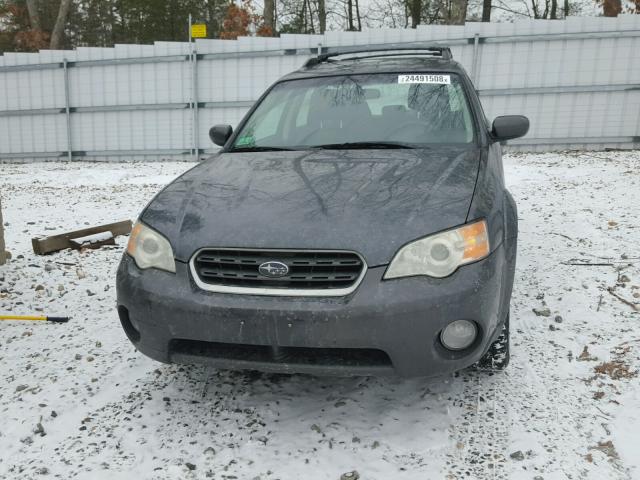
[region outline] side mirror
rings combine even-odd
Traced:
[[[212,127],[209,131],[209,136],[213,143],[219,146],[224,146],[231,135],[233,131],[232,126],[224,124],[220,124]]]
[[[505,116],[500,116],[495,118],[492,127],[492,136],[498,141],[504,141],[525,136],[529,129],[529,121],[527,117],[519,115],[509,115]]]

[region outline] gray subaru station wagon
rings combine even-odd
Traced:
[[[530,122],[523,116],[500,116],[489,125],[470,79],[446,47],[400,44],[328,51],[310,59],[302,68],[280,79],[263,94],[234,131],[230,125],[214,125],[209,136],[222,149],[166,186],[139,215],[117,273],[117,310],[126,335],[139,351],[158,361],[172,363],[206,363],[219,368],[335,375],[381,375],[422,376],[452,372],[470,366],[502,370],[509,361],[509,309],[514,277],[517,236],[516,204],[504,185],[501,142],[526,135]]]

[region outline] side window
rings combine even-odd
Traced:
[[[258,141],[267,137],[273,136],[277,133],[282,115],[286,102],[283,101],[277,104],[264,115],[258,125],[253,132],[254,139]]]
[[[262,103],[254,113],[240,133],[240,135],[236,140],[235,145],[241,147],[248,147],[255,146],[256,142],[273,137],[277,134],[281,127],[283,110],[287,104],[288,93],[276,88]],[[270,145],[276,140],[274,139],[265,143]]]

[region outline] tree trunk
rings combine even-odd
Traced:
[[[406,0],[404,3],[404,9],[405,23],[403,28],[405,28],[405,29],[409,27],[409,19],[410,17],[409,12],[408,3]]]
[[[483,0],[482,21],[483,22],[490,22],[491,20],[491,16],[492,0]]]
[[[308,33],[315,34],[315,30],[313,16],[313,11],[311,3],[311,0],[304,0],[306,1],[308,5],[308,9],[307,9],[309,16],[309,23],[310,27],[308,31],[304,33]]]
[[[362,30],[361,20],[359,8],[359,0],[354,0],[355,4],[356,12],[357,23],[358,27],[357,30],[360,31]]]
[[[603,6],[603,10],[604,16],[609,17],[616,17],[622,12],[621,0],[604,0]]]
[[[551,6],[550,15],[550,19],[557,19],[557,0],[551,0]]]
[[[348,18],[348,30],[350,31],[354,31],[355,29],[353,19],[353,0],[347,0]]]
[[[70,10],[71,4],[71,0],[61,0],[59,9],[55,24],[51,36],[50,45],[50,49],[54,50],[62,48],[63,39],[64,35],[64,31],[68,15]]]
[[[275,0],[264,0],[264,9],[263,13],[264,21],[264,25],[270,30],[269,35],[271,36],[275,36],[276,29],[275,22]]]
[[[303,0],[302,6],[301,17],[301,21],[302,29],[301,33],[305,34],[308,33],[307,30],[307,26],[306,5],[306,0]]]
[[[532,5],[532,9],[534,16],[535,19],[539,19],[540,18],[539,14],[538,5],[536,2],[536,0],[531,0]]]
[[[567,18],[569,15],[569,0],[564,0],[564,18]]]
[[[324,34],[326,30],[326,9],[325,0],[317,0],[318,16],[320,34]]]
[[[468,0],[452,0],[450,5],[450,13],[449,24],[459,25],[463,25],[466,20],[467,11],[468,7]]]
[[[38,4],[37,0],[27,0],[26,2],[30,25],[33,30],[41,30],[41,25],[40,16],[38,8]]]
[[[409,0],[409,11],[411,19],[411,28],[416,28],[420,24],[421,20],[422,0]]]

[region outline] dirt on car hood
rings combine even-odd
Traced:
[[[143,212],[142,221],[165,235],[171,242],[177,259],[185,262],[201,247],[226,247],[300,249],[342,249],[355,251],[363,255],[369,267],[387,264],[401,245],[417,238],[464,223],[470,206],[478,173],[479,149],[471,147],[439,147],[431,149],[278,151],[247,153],[222,153],[190,170],[162,190]]]

